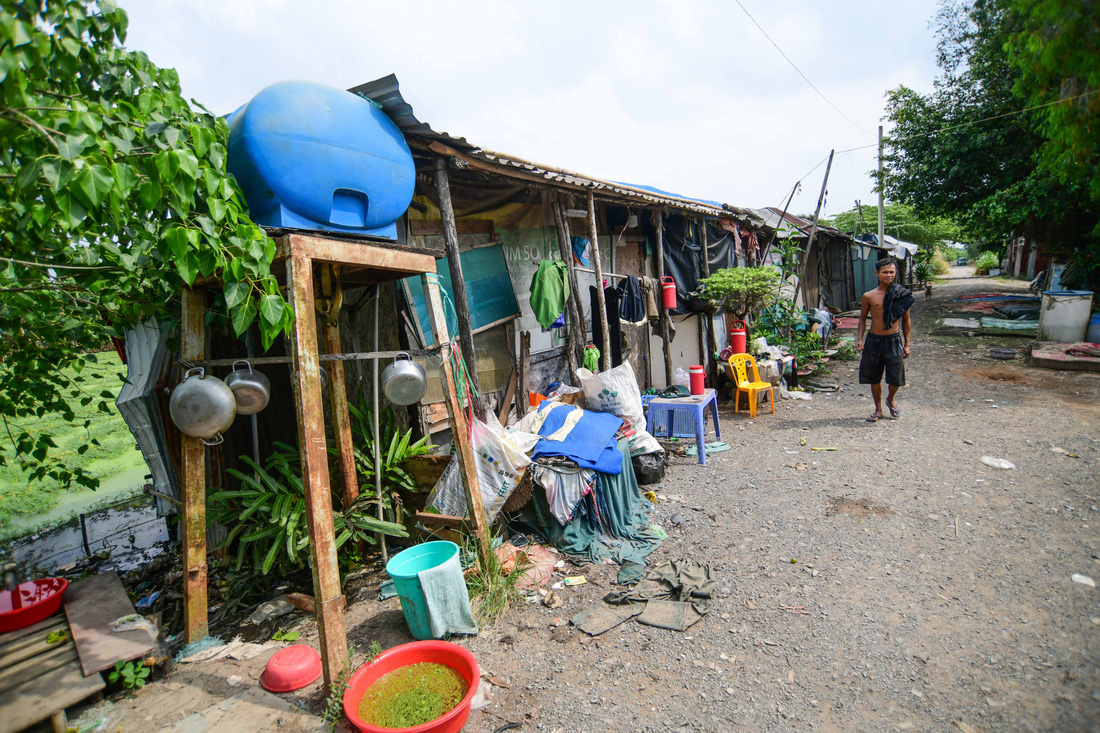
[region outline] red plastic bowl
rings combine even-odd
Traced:
[[[395,729],[408,733],[458,733],[469,718],[471,702],[480,682],[480,671],[475,657],[463,647],[446,641],[427,640],[409,643],[392,648],[379,655],[374,661],[359,668],[351,677],[343,698],[344,711],[349,721],[363,733],[392,733]],[[467,693],[455,708],[433,721],[417,726],[398,729],[376,727],[365,722],[358,716],[358,708],[363,696],[372,683],[387,673],[398,668],[422,662],[432,662],[449,666],[463,675],[469,685]]]
[[[271,692],[282,693],[294,691],[305,687],[317,680],[322,672],[322,665],[319,653],[310,646],[298,644],[287,647],[275,653],[269,660],[260,678],[261,687]]]
[[[62,578],[44,578],[20,584],[14,593],[19,594],[13,598],[13,591],[0,590],[0,633],[5,633],[31,626],[47,618],[57,612],[61,606],[64,592],[70,583]]]

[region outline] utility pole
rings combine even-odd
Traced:
[[[884,221],[883,167],[883,125],[878,126],[878,243],[880,247],[885,246],[884,237],[884,232],[885,228]]]
[[[826,193],[827,183],[835,150],[831,150],[829,156],[826,170],[813,221],[809,240],[806,249],[801,268],[800,278],[803,300],[803,308],[809,311],[808,292],[806,280],[807,265],[814,245],[821,211]]]

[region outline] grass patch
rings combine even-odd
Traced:
[[[30,482],[9,450],[7,467],[0,467],[0,535],[8,534],[10,524],[27,525],[37,517],[63,505],[79,512],[72,500],[80,497],[79,504],[102,502],[105,497],[127,492],[140,485],[147,470],[133,437],[117,409],[111,403],[109,414],[96,409],[99,393],[105,390],[117,393],[120,389],[127,370],[115,352],[102,352],[94,355],[96,361],[87,363],[81,374],[87,380],[81,385],[86,394],[97,397],[89,406],[81,406],[78,397],[71,401],[77,419],[70,423],[55,414],[21,420],[18,425],[34,436],[49,432],[58,446],[50,453],[74,467],[82,467],[102,482],[98,492],[81,489],[64,489],[52,479]],[[101,446],[93,446],[81,456],[77,451],[80,447],[89,443],[94,436]],[[92,421],[88,429],[83,426],[85,418]],[[76,376],[72,370],[65,370],[69,376]]]
[[[517,584],[520,578],[530,565],[530,561],[521,552],[512,568],[506,571],[505,564],[496,552],[491,551],[486,555],[481,555],[476,538],[467,536],[464,542],[466,557],[478,557],[476,566],[467,572],[466,581],[471,600],[471,610],[478,625],[484,628],[491,627],[506,611],[519,603],[521,596]]]

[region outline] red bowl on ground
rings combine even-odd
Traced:
[[[0,633],[5,633],[31,626],[56,613],[61,607],[64,592],[70,583],[62,578],[44,578],[20,584],[15,592],[4,590],[0,591]]]
[[[377,656],[374,661],[359,668],[351,677],[343,698],[344,711],[349,721],[363,733],[391,733],[396,729],[408,733],[457,733],[465,725],[470,713],[470,706],[480,681],[480,671],[475,657],[463,647],[446,641],[428,640],[409,643],[392,648]],[[365,722],[358,716],[358,708],[363,696],[372,683],[387,673],[396,669],[421,662],[432,662],[446,665],[461,673],[470,686],[467,693],[455,708],[433,721],[417,726],[398,729],[376,727]]]
[[[322,665],[319,653],[310,646],[300,644],[287,647],[275,653],[269,660],[260,678],[261,687],[271,692],[280,693],[291,692],[306,687],[318,679],[322,673]]]

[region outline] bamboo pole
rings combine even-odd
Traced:
[[[608,326],[601,260],[598,243],[594,193],[588,192],[588,231],[591,244],[592,257],[596,278],[597,301],[599,313],[599,320],[602,331],[602,353],[606,370],[612,368],[609,330]]]
[[[831,149],[811,229],[810,236],[800,270],[800,283],[803,299],[803,308],[808,311],[811,307],[808,301],[808,287],[806,282],[807,266],[815,241],[821,212],[834,153]]]
[[[587,329],[579,299],[580,293],[568,230],[563,217],[560,203],[556,198],[551,203],[559,247],[559,254],[566,263],[568,276],[569,294],[567,301],[567,309],[570,321],[569,336],[569,364],[571,378],[575,373],[578,365],[583,357],[584,343],[586,339]]]
[[[655,255],[657,263],[657,277],[659,285],[658,300],[660,315],[659,323],[662,335],[665,372],[665,387],[672,385],[672,368],[670,346],[669,315],[664,304],[663,289],[660,284],[664,275],[663,252],[663,214],[662,210],[656,210],[654,214],[656,233],[656,250]]]

